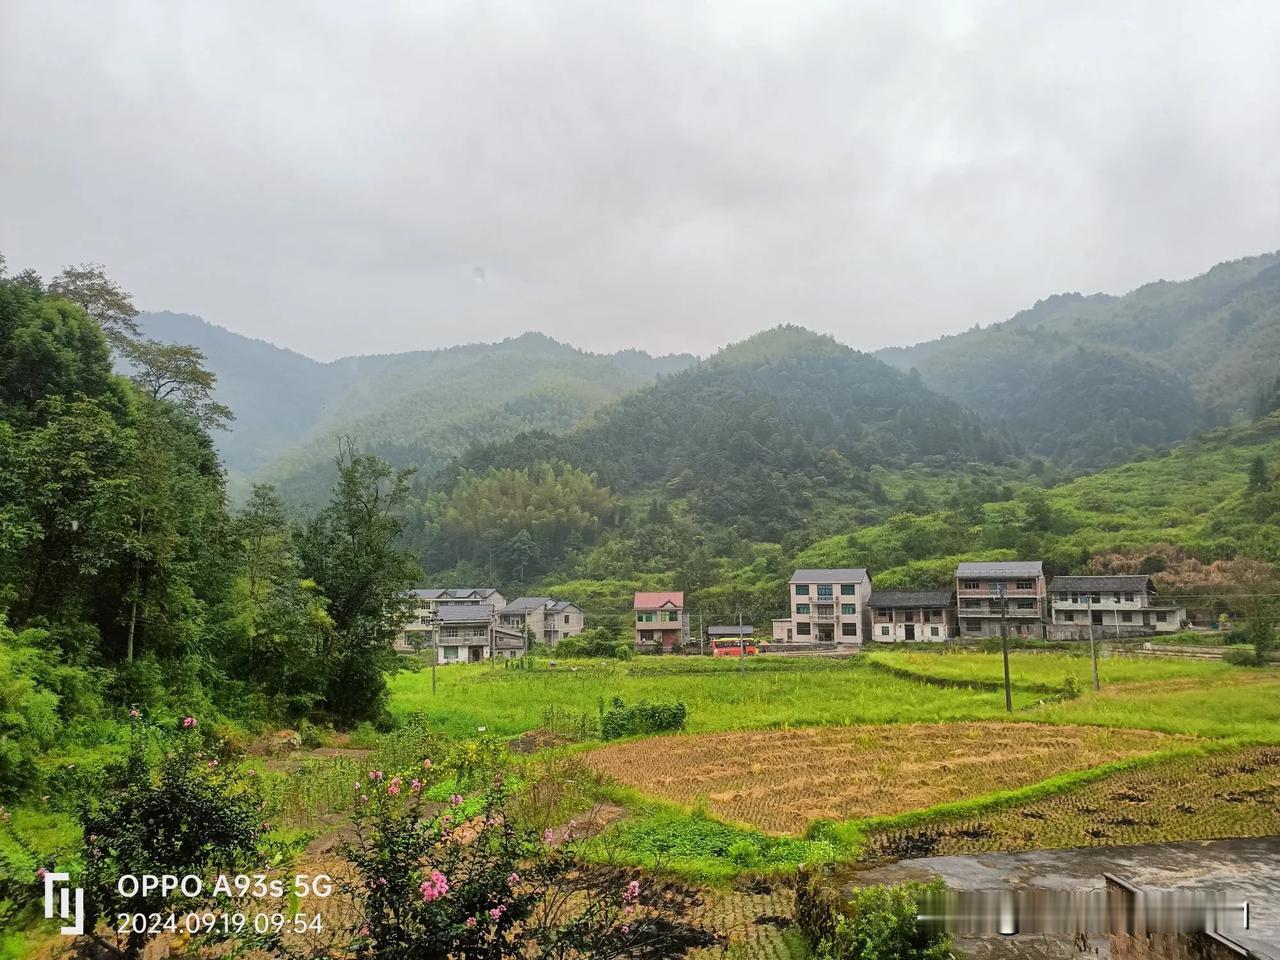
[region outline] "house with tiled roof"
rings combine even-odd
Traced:
[[[421,654],[425,650],[435,650],[439,663],[482,660],[498,653],[513,656],[518,644],[521,654],[527,645],[523,631],[506,629],[500,622],[496,612],[507,605],[499,590],[492,588],[424,588],[409,591],[405,598],[401,624],[394,642],[396,652]]]
[[[869,601],[872,623],[870,638],[878,642],[941,642],[956,637],[954,593],[951,589],[936,590],[873,590]]]
[[[529,631],[537,642],[553,646],[563,639],[580,634],[584,626],[584,613],[581,607],[571,601],[559,600],[549,597],[520,597],[512,601],[499,611],[498,616],[500,625],[524,632]]]
[[[1052,608],[1051,635],[1056,639],[1115,638],[1129,636],[1149,636],[1180,631],[1187,617],[1185,608],[1160,603],[1154,583],[1145,575],[1105,575],[1101,576],[1056,576],[1049,587]]]
[[[790,617],[773,620],[773,642],[811,644],[830,649],[860,645],[871,629],[870,611],[871,578],[866,568],[801,568],[794,572],[788,583]]]
[[[685,645],[689,639],[689,628],[683,592],[677,591],[635,592],[633,606],[635,621],[635,646],[637,650],[660,650],[670,652]]]
[[[956,574],[956,599],[960,635],[967,637],[999,637],[1003,628],[1010,637],[1046,637],[1049,611],[1046,583],[1042,561],[979,561],[958,563]]]

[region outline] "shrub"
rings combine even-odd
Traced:
[[[1234,647],[1224,651],[1222,659],[1228,663],[1238,666],[1262,666],[1263,662],[1258,657],[1253,650],[1243,647]]]
[[[124,874],[208,875],[209,868],[261,867],[267,858],[265,835],[270,827],[257,781],[238,771],[236,764],[219,760],[217,746],[204,743],[195,722],[185,722],[177,733],[162,735],[134,719],[127,761],[103,782],[109,785],[101,796],[85,798],[78,815],[85,840],[83,885],[88,919],[111,919],[118,913],[167,913],[195,910],[212,902],[209,894],[194,899],[155,891],[125,898],[116,883]],[[140,957],[153,934],[135,930],[126,935],[122,956]],[[153,735],[158,735],[158,761],[152,748]]]
[[[1075,675],[1066,675],[1060,685],[1058,696],[1060,700],[1073,700],[1080,697],[1082,690],[1082,686],[1080,681]]]
[[[502,775],[497,775],[482,795],[466,800],[456,795],[439,815],[423,805],[424,791],[413,770],[400,775],[371,771],[362,791],[356,819],[358,840],[343,850],[354,868],[354,876],[340,885],[356,908],[339,955],[381,960],[406,958],[554,956],[563,959],[680,956],[701,931],[673,922],[682,907],[664,890],[656,894],[636,877],[615,868],[585,865],[577,854],[578,840],[570,835],[557,840],[550,830],[541,835],[517,825],[511,813]]]
[[[803,885],[797,888],[796,916],[798,925],[814,947],[816,960],[949,960],[953,943],[949,935],[920,924],[917,919],[925,898],[941,895],[945,888],[940,879],[929,883],[909,882],[896,886],[870,886],[855,890],[848,903],[836,908],[833,897],[819,886],[815,877],[805,877]]]
[[[605,741],[624,737],[681,730],[685,727],[686,709],[684,702],[666,703],[651,703],[642,700],[628,707],[618,696],[612,699],[612,708],[604,713],[601,719],[601,734]]]

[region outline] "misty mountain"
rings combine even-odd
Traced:
[[[803,521],[805,508],[833,491],[871,490],[870,469],[1004,461],[1014,450],[1000,432],[984,428],[977,416],[925,386],[919,379],[825,336],[792,325],[767,331],[724,349],[706,361],[630,393],[563,435],[527,435],[472,450],[453,467],[453,474],[497,468],[526,468],[545,461],[562,461],[596,475],[600,483],[624,494],[643,491],[687,499],[700,520],[732,527],[747,536],[775,540]]]
[[[909,347],[884,349],[876,355],[903,370],[917,369],[924,383],[1010,430],[1027,448],[1081,467],[1126,460],[1137,448],[1169,444],[1188,436],[1194,429],[1254,413],[1262,394],[1273,383],[1280,356],[1280,252],[1224,263],[1186,282],[1152,282],[1123,296],[1066,294],[1046,298],[1004,322]]]
[[[216,398],[231,407],[237,420],[216,439],[235,488],[242,490],[250,478],[274,482],[292,502],[315,503],[327,495],[338,436],[353,436],[361,448],[384,457],[397,466],[416,466],[430,473],[474,443],[495,442],[531,429],[567,430],[603,404],[697,360],[689,354],[655,357],[634,349],[611,355],[589,354],[534,332],[494,344],[477,344],[385,355],[355,356],[323,363],[263,341],[247,338],[188,314],[154,313],[140,317],[145,334],[162,340],[192,344],[205,352],[208,367],[217,374]]]

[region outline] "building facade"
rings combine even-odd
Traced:
[[[1009,636],[1046,638],[1049,612],[1046,584],[1041,561],[961,562],[956,571],[956,598],[959,635],[963,637],[998,637],[1002,635],[1002,621]]]
[[[434,649],[438,663],[477,662],[495,655],[520,656],[528,649],[523,630],[513,630],[500,623],[497,611],[506,605],[502,595],[494,588],[451,588],[447,589],[425,589],[410,591],[404,620],[394,642],[396,652],[422,655]]]
[[[871,592],[869,603],[872,623],[870,639],[877,642],[943,642],[957,636],[954,592],[949,590],[905,591],[876,591]]]
[[[870,611],[871,579],[865,568],[833,568],[829,569],[797,569],[788,583],[790,617],[773,621],[773,642],[842,646],[861,644],[870,631]]]
[[[1187,618],[1185,608],[1157,604],[1157,592],[1151,580],[1144,575],[1122,575],[1118,576],[1056,576],[1049,588],[1052,612],[1050,635],[1056,639],[1099,639],[1132,636],[1149,636],[1180,631]]]
[[[563,639],[580,634],[584,627],[584,611],[573,602],[544,597],[520,597],[510,602],[497,613],[500,626],[532,632],[534,641],[553,646]]]
[[[664,653],[685,646],[689,638],[688,618],[685,609],[683,591],[662,592],[636,592],[634,596],[635,634],[635,645],[637,650],[661,649]]]

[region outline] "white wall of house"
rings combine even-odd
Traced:
[[[791,581],[788,585],[791,610],[790,627],[795,642],[813,643],[823,641],[848,645],[861,643],[868,636],[871,621],[868,601],[871,593],[871,580],[867,577],[859,581]],[[778,631],[775,620],[775,638]]]

